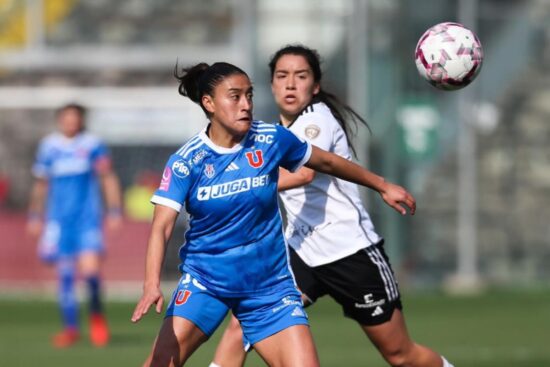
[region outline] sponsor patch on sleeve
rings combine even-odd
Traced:
[[[187,164],[184,160],[180,159],[173,163],[171,168],[172,168],[173,173],[178,177],[183,178],[189,175],[190,174],[190,170]]]

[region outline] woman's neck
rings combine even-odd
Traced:
[[[288,127],[296,118],[296,116],[285,116],[287,115],[280,114],[280,121],[283,126]]]
[[[211,123],[207,126],[206,134],[213,143],[218,146],[226,148],[231,148],[240,143],[244,136],[244,135],[240,136],[233,134],[225,129],[216,126]]]

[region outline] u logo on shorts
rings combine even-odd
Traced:
[[[189,298],[191,296],[192,292],[188,290],[179,290],[175,298],[175,305],[178,306],[185,304]]]

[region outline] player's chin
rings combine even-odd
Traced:
[[[236,126],[239,130],[246,131],[250,128],[252,121],[252,119],[250,118],[241,118],[236,121]]]

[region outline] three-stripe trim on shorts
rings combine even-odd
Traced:
[[[378,248],[374,245],[373,245],[366,248],[365,251],[371,260],[378,268],[385,287],[386,292],[389,301],[396,300],[399,296],[397,285],[394,275],[389,265],[383,256]]]

